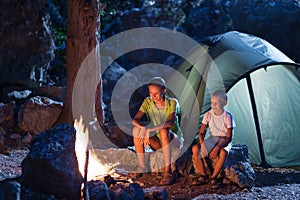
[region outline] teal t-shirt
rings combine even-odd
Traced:
[[[176,116],[174,124],[170,129],[171,130],[179,137],[182,137],[182,133],[179,124],[178,117],[180,114],[180,107],[178,101],[174,98],[172,98],[166,97],[165,102],[165,107],[163,108],[157,108],[155,105],[153,100],[149,97],[145,98],[139,110],[144,113],[146,114],[147,118],[152,126],[157,126],[162,124],[166,122],[167,119],[169,119],[171,113],[175,113]],[[158,130],[156,136],[160,138],[159,132]]]

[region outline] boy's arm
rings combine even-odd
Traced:
[[[203,143],[206,132],[207,124],[204,124],[202,123],[198,136],[200,145]]]
[[[222,141],[217,144],[217,145],[220,149],[226,147],[232,140],[232,136],[233,128],[228,128],[227,131],[226,139],[220,140]]]

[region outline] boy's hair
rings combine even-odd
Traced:
[[[163,78],[159,77],[155,77],[153,78],[149,81],[148,85],[155,85],[159,86],[164,89],[166,88],[166,84]]]
[[[227,102],[228,98],[226,92],[223,90],[218,90],[214,91],[211,95],[211,96],[215,96],[220,98],[221,101],[226,102]]]

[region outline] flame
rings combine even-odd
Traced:
[[[108,169],[105,165],[101,164],[98,160],[92,157],[90,153],[90,143],[88,129],[84,127],[82,116],[81,116],[79,120],[75,119],[74,126],[76,130],[76,138],[75,149],[79,167],[79,171],[84,178],[84,170],[86,162],[87,151],[89,151],[88,167],[87,172],[87,180],[93,180],[97,178],[98,177],[102,177],[106,175],[107,175]]]

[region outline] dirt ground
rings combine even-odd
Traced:
[[[249,189],[239,188],[237,185],[228,183],[223,184],[217,189],[211,189],[211,185],[209,184],[197,186],[191,186],[189,177],[186,176],[178,177],[173,185],[165,186],[158,186],[161,179],[160,173],[148,173],[136,178],[134,182],[138,183],[142,188],[163,187],[167,190],[169,199],[172,200],[184,200],[191,199],[195,200],[206,199],[215,199],[224,200],[241,199],[245,200],[260,199],[272,199],[289,200],[300,199],[300,167],[276,168],[269,168],[265,169],[258,166],[253,166],[256,175],[256,179],[253,187]],[[21,161],[25,158],[28,153],[28,150],[15,150],[5,154],[1,153],[0,156],[0,179],[3,180],[21,175]],[[149,200],[152,198],[145,198]]]
[[[168,186],[164,186],[168,192],[169,196],[169,199],[176,200],[181,200],[192,199],[197,197],[200,199],[228,199],[247,199],[246,195],[250,195],[249,199],[262,199],[260,198],[269,199],[299,199],[300,197],[300,174],[300,167],[278,168],[271,168],[265,169],[258,166],[253,166],[256,175],[256,179],[253,188],[248,189],[244,188],[240,188],[236,185],[232,183],[222,183],[218,189],[212,189],[210,183],[204,185],[194,186],[190,185],[190,177],[178,177],[175,183]],[[140,184],[144,188],[149,188],[154,186],[158,186],[161,178],[160,174],[153,173],[143,174],[143,177],[137,177],[136,182]],[[285,194],[288,192],[290,194]]]
[[[249,189],[241,188],[234,184],[226,182],[226,183],[220,185],[219,189],[212,189],[210,184],[195,186],[190,186],[190,178],[187,176],[182,176],[177,178],[174,184],[167,186],[158,186],[161,179],[160,173],[147,173],[133,181],[137,182],[142,188],[163,187],[167,190],[169,199],[174,200],[182,200],[191,199],[195,200],[202,199],[219,199],[223,200],[242,199],[281,199],[289,200],[300,199],[300,166],[283,168],[269,168],[265,169],[258,166],[253,166],[256,175],[256,179],[253,187]],[[4,143],[0,144],[0,181],[21,175],[21,161],[25,158],[28,153],[28,149],[27,146],[22,145],[20,139],[8,137],[11,134],[6,134]],[[14,134],[18,132],[18,130],[13,130]]]

